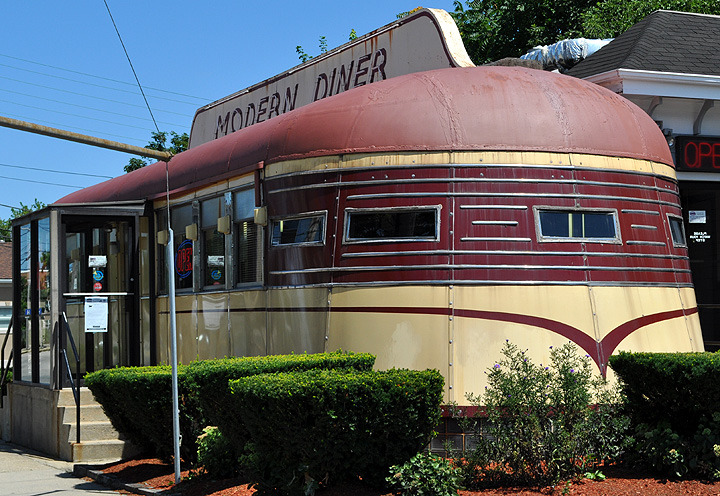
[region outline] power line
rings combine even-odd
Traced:
[[[6,100],[0,99],[0,102],[5,103],[11,104],[43,111],[48,112],[75,117],[92,120],[100,122],[112,124],[114,125],[139,129],[147,130],[147,127],[144,127],[127,124],[117,123],[119,122],[112,121],[96,118],[55,110],[49,110],[45,108],[20,103]]]
[[[135,91],[132,91],[88,82],[40,72],[0,63],[0,67],[8,67],[17,70],[62,80],[95,87],[136,95],[139,94]],[[195,106],[197,105],[197,103],[184,101],[170,98],[153,95],[153,98]]]
[[[113,134],[109,133],[98,133],[97,130],[65,125],[60,123],[56,123],[51,121],[36,121],[32,118],[16,114],[6,113],[5,116],[8,117],[28,121],[34,121],[38,124],[59,127],[66,129],[72,129],[77,131],[81,131],[94,134],[92,135],[100,134],[107,137],[121,138],[121,139],[133,141],[140,143],[146,142],[146,138],[139,138]]]
[[[59,67],[46,64],[16,57],[3,54],[0,54],[0,57],[8,58],[32,64],[50,68],[62,71],[104,80],[134,87],[135,83],[129,83],[125,81],[117,80],[105,77]],[[160,89],[151,87],[145,87],[148,89],[165,93],[192,98],[206,102],[211,101],[211,99]]]
[[[75,92],[53,87],[16,79],[0,75],[0,79],[3,79],[18,83],[55,91],[82,97],[128,106],[139,108],[145,108],[144,106],[128,102],[124,102],[107,98]],[[177,112],[159,109],[158,112],[180,116],[187,117],[188,113]],[[2,90],[6,92],[10,90]]]
[[[106,0],[103,0],[116,32],[123,49],[136,81],[151,117],[154,124],[157,132],[160,133],[160,129],[155,121],[155,118],[148,102],[145,94],[138,77],[131,60],[123,41],[118,29]]]
[[[21,179],[5,176],[0,175],[0,179],[4,179],[17,181],[30,183],[41,184],[49,185],[54,186],[66,187],[76,189],[81,189],[85,187],[85,186],[70,185],[57,183],[53,182],[48,182],[26,179]],[[14,207],[9,207],[12,208]]]
[[[0,163],[0,167],[4,167],[21,169],[26,170],[32,170],[46,172],[61,174],[80,176],[99,178],[106,179],[112,179],[113,176],[98,175],[94,174],[83,173],[64,171],[49,169],[24,166],[15,165]]]
[[[38,96],[10,90],[0,89],[3,92],[27,97],[61,104],[88,110],[95,111],[111,115],[146,121],[149,119],[146,118],[129,115],[98,108],[60,101],[55,99]],[[174,123],[159,121],[161,123],[169,126],[178,127],[184,127],[186,126]],[[53,110],[48,109],[48,111],[53,112]]]

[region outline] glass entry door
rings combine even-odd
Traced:
[[[94,218],[74,221],[65,216],[65,275],[64,300],[67,318],[73,338],[80,354],[81,374],[101,369],[136,364],[139,344],[137,336],[138,322],[135,300],[136,262],[137,256],[134,252],[134,218],[123,220],[104,218]],[[64,342],[69,357],[72,361],[71,344]]]
[[[683,182],[681,186],[681,200],[692,275],[705,347],[706,351],[716,351],[720,349],[720,243],[718,238],[720,230],[720,191],[715,182]]]

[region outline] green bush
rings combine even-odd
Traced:
[[[484,418],[474,420],[476,446],[464,453],[458,463],[463,469],[465,485],[469,487],[485,487],[507,485],[546,485],[564,479],[572,479],[595,469],[603,462],[611,461],[623,451],[624,433],[628,426],[628,420],[620,414],[619,398],[594,371],[588,356],[580,357],[576,346],[569,344],[551,350],[549,366],[536,365],[516,346],[507,341],[502,351],[503,358],[488,371],[488,385],[483,396],[469,395],[468,399],[473,405],[484,406]]]
[[[457,496],[457,492],[460,488],[461,477],[457,468],[453,467],[449,461],[431,454],[419,453],[410,460],[401,466],[396,465],[390,468],[391,475],[385,479],[389,488],[396,494],[403,496]]]
[[[259,496],[283,494],[311,494],[316,487],[359,476],[365,481],[381,483],[390,466],[403,463],[427,445],[439,421],[444,381],[439,372],[396,370],[381,372],[369,372],[315,370],[301,373],[284,373],[253,376],[230,382],[232,407],[238,421],[243,422],[249,441],[241,461],[245,473],[254,482]],[[241,443],[247,440],[242,437],[232,442]]]
[[[221,433],[217,427],[211,426],[203,428],[203,434],[199,436],[197,441],[198,449],[198,466],[202,468],[204,474],[216,479],[229,478],[237,475],[238,469],[237,451],[227,438]]]
[[[618,376],[626,399],[628,411],[635,423],[656,424],[660,422],[668,422],[672,430],[685,435],[692,435],[702,419],[711,419],[713,414],[720,411],[720,389],[717,378],[720,377],[720,354],[712,353],[634,353],[622,352],[609,358],[609,364]]]
[[[333,352],[333,353],[233,358],[199,361],[178,368],[178,376],[180,428],[182,438],[181,457],[187,463],[194,464],[197,456],[196,441],[206,425],[220,425],[207,417],[226,419],[227,430],[236,424],[234,412],[226,408],[228,379],[269,372],[318,368],[372,368],[375,357],[369,354],[359,353]],[[85,384],[92,392],[117,430],[146,453],[165,459],[171,459],[173,455],[172,426],[172,380],[171,367],[163,365],[150,367],[125,367],[96,371],[85,376]],[[203,401],[209,401],[209,406],[203,408]]]
[[[648,466],[664,476],[677,477],[698,477],[706,479],[720,479],[720,460],[718,453],[720,442],[720,389],[717,385],[717,378],[720,373],[720,355],[713,353],[622,353],[610,357],[610,365],[618,375],[626,402],[627,411],[633,420],[634,434],[632,445],[626,458],[633,463]]]
[[[237,421],[237,413],[232,406],[228,384],[230,380],[266,373],[300,371],[316,369],[352,369],[360,371],[372,370],[376,356],[366,353],[357,353],[338,351],[330,353],[228,358],[193,362],[185,368],[185,378],[188,394],[183,401],[204,419],[204,425],[215,425],[224,433],[236,439],[239,450],[244,446],[247,435],[243,430],[243,424]]]

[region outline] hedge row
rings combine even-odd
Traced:
[[[720,388],[717,381],[720,376],[720,354],[712,353],[634,353],[623,352],[610,357],[609,364],[619,377],[627,403],[628,411],[635,423],[655,424],[661,422],[668,422],[674,431],[690,435],[702,419],[711,419],[713,414],[720,411]]]
[[[181,455],[186,461],[194,462],[197,452],[195,442],[205,426],[214,423],[206,419],[206,415],[215,418],[215,410],[221,410],[225,415],[227,410],[216,407],[229,401],[229,391],[227,385],[229,380],[257,374],[282,371],[338,368],[367,370],[372,368],[375,358],[372,354],[334,352],[333,353],[234,358],[202,361],[178,367],[178,387],[180,395],[180,428],[182,436]],[[173,455],[172,430],[172,376],[170,366],[128,367],[101,370],[85,376],[85,383],[100,403],[116,429],[123,433],[125,437],[149,454],[168,459]],[[210,406],[202,409],[203,401],[208,401]]]
[[[236,416],[234,421],[243,423],[245,433],[239,438],[231,436],[232,445],[246,445],[243,468],[254,482],[259,495],[303,494],[322,483],[331,484],[339,480],[361,477],[365,481],[381,483],[390,466],[406,462],[429,443],[434,429],[439,423],[444,380],[439,372],[398,370],[359,373],[339,371],[315,370],[307,372],[261,375],[230,381],[231,407]]]

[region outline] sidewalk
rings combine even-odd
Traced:
[[[118,496],[116,492],[100,484],[75,477],[73,473],[73,464],[48,458],[40,454],[16,445],[0,441],[0,493],[4,496],[34,496],[47,495],[58,496],[81,495],[107,495]]]

